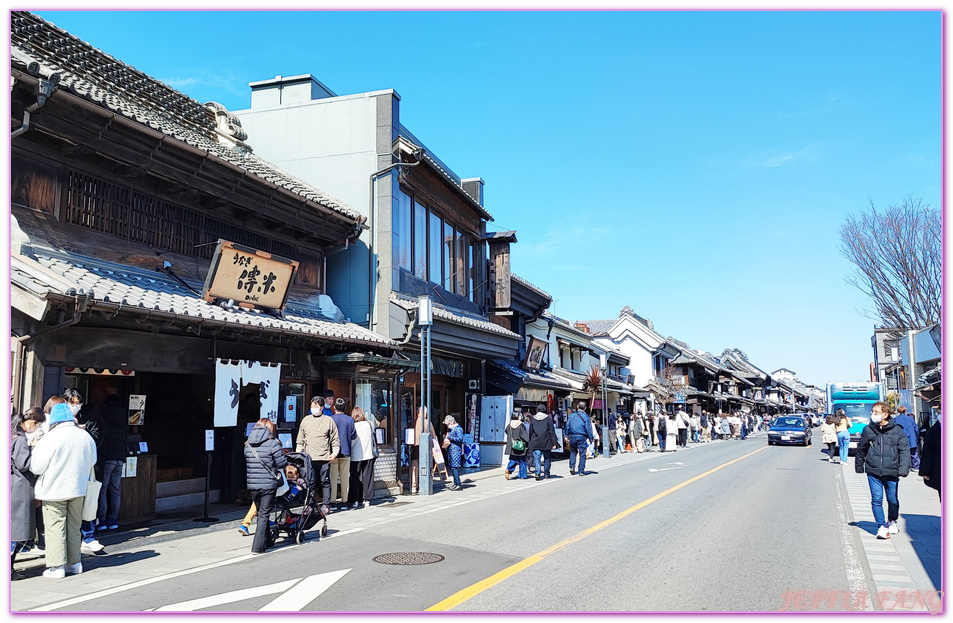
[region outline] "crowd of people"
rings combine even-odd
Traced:
[[[52,396],[42,408],[34,407],[12,416],[11,434],[11,574],[19,578],[13,569],[17,554],[34,551],[43,553],[47,567],[42,576],[55,579],[82,573],[81,553],[96,554],[104,550],[95,535],[96,531],[117,530],[120,502],[120,478],[126,455],[127,421],[118,396],[110,394],[100,403],[84,404],[82,395],[76,389],[67,389],[62,396]],[[96,498],[86,500],[90,480],[101,481],[102,485]]]

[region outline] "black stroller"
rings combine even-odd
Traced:
[[[310,456],[305,453],[290,453],[285,455],[289,464],[297,467],[301,478],[306,483],[305,490],[276,497],[273,513],[274,519],[270,522],[266,542],[268,548],[273,546],[280,534],[285,534],[290,538],[294,538],[297,544],[301,544],[305,538],[305,531],[313,527],[320,521],[324,521],[320,534],[327,536],[327,518],[321,511],[320,505],[316,503],[316,478]]]

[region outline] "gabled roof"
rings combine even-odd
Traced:
[[[39,298],[71,296],[71,291],[91,296],[90,308],[164,318],[171,318],[179,323],[213,327],[246,328],[254,332],[292,334],[363,346],[378,346],[396,350],[397,343],[352,323],[333,321],[302,301],[290,301],[281,319],[261,311],[238,308],[226,309],[206,301],[183,284],[164,274],[93,258],[70,252],[36,249],[33,256],[12,255],[11,283]],[[183,279],[184,283],[201,292],[203,284]]]
[[[240,169],[262,183],[282,189],[359,223],[367,219],[344,203],[303,182],[251,153],[251,148],[242,142],[245,137],[236,118],[233,122],[237,128],[230,145],[223,145],[218,137],[222,135],[215,117],[225,109],[214,103],[205,105],[107,54],[34,14],[22,11],[12,11],[11,16],[11,63],[14,68],[34,76],[47,77],[58,75],[58,88],[206,153]]]
[[[504,336],[518,339],[522,339],[520,335],[504,328],[490,321],[485,317],[458,309],[445,306],[433,301],[433,315],[435,319],[440,319],[451,323],[469,327]],[[390,300],[404,310],[416,312],[419,304],[418,300],[395,292],[391,292]]]

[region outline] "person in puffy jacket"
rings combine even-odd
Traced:
[[[507,436],[505,451],[509,456],[509,461],[504,471],[505,478],[509,479],[513,471],[518,469],[518,479],[527,479],[527,451],[529,439],[529,434],[526,430],[519,414],[513,413],[511,416],[510,424],[507,428]]]
[[[67,574],[82,574],[80,526],[83,512],[83,505],[90,475],[97,460],[95,443],[90,435],[75,424],[73,413],[62,400],[52,407],[48,420],[49,429],[37,442],[33,449],[30,461],[30,470],[38,476],[35,486],[35,497],[42,501],[43,518],[46,531],[46,562],[48,566],[42,576],[49,578],[62,578]]]
[[[267,418],[262,418],[257,422],[249,435],[244,447],[247,487],[251,493],[253,502],[257,507],[257,515],[256,528],[251,550],[254,555],[266,552],[266,540],[270,514],[274,504],[278,487],[283,483],[280,474],[287,464],[281,444],[276,438],[274,422]]]
[[[906,477],[910,470],[910,447],[906,436],[902,428],[896,424],[890,416],[888,406],[881,401],[872,405],[871,422],[863,429],[855,455],[855,473],[866,473],[871,494],[873,515],[878,525],[877,539],[889,539],[891,534],[898,534],[897,520],[899,516],[898,485],[900,477]],[[885,492],[887,500],[887,517],[884,516],[883,503]]]

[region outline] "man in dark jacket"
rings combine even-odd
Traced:
[[[941,434],[940,421],[937,421],[926,433],[923,440],[923,450],[919,472],[926,486],[933,488],[941,495]]]
[[[577,406],[577,410],[569,415],[566,428],[566,432],[569,438],[570,452],[570,474],[575,474],[576,456],[579,455],[579,475],[585,475],[586,451],[588,443],[592,441],[592,423],[585,411],[585,403],[579,402]]]
[[[340,451],[335,459],[331,460],[329,466],[329,475],[331,487],[331,500],[335,499],[338,485],[340,485],[341,502],[337,506],[337,510],[346,510],[350,487],[351,446],[357,439],[356,431],[353,418],[345,413],[347,407],[346,402],[342,397],[334,400],[334,411],[331,417],[337,428],[340,444]]]
[[[891,534],[899,533],[897,522],[899,515],[898,487],[899,477],[906,477],[910,470],[910,449],[906,436],[901,428],[890,417],[887,405],[880,401],[873,405],[871,415],[871,423],[863,429],[855,454],[855,473],[867,473],[872,502],[872,510],[878,526],[877,539],[889,539]],[[884,517],[883,503],[885,492],[887,500],[887,518]]]
[[[536,412],[530,423],[529,450],[533,452],[533,458],[536,476],[536,480],[540,480],[544,477],[550,477],[551,459],[551,452],[557,446],[554,423],[552,419],[547,413],[544,405],[540,404],[536,406]]]
[[[118,529],[118,514],[121,501],[120,494],[121,473],[127,454],[128,416],[118,395],[112,394],[106,398],[102,411],[103,442],[100,453],[103,464],[103,477],[97,519],[97,528],[111,530]]]
[[[915,471],[919,469],[920,465],[920,458],[918,450],[919,431],[914,418],[909,415],[905,407],[901,406],[897,410],[897,414],[894,418],[895,423],[902,428],[907,438],[911,454],[911,469]]]

